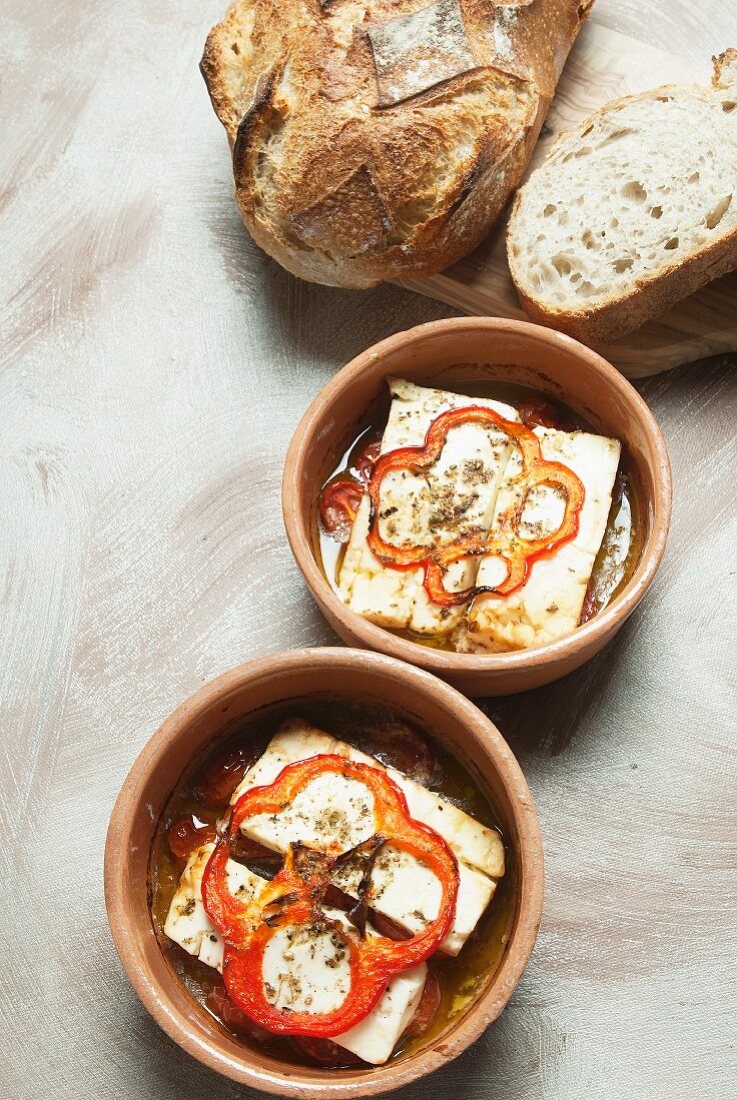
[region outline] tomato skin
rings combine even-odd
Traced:
[[[321,523],[325,531],[338,542],[343,544],[349,541],[353,523],[380,450],[380,441],[367,445],[352,463],[346,473],[336,477],[324,487],[320,495],[319,506]]]
[[[381,447],[381,442],[377,440],[364,448],[352,468],[356,476],[364,485],[368,484],[374,465],[379,456]]]
[[[424,786],[428,786],[434,779],[436,768],[436,761],[426,741],[417,730],[400,719],[387,716],[375,721],[368,731],[352,738],[358,747],[376,758],[386,766],[392,767]]]
[[[340,543],[348,543],[354,520],[364,492],[362,485],[346,477],[332,482],[323,489],[320,498],[320,518],[327,533]]]
[[[428,969],[425,985],[416,1011],[404,1033],[404,1037],[414,1039],[419,1038],[427,1032],[439,1009],[441,1000],[441,989],[438,977],[432,970]]]
[[[439,777],[436,758],[427,741],[413,725],[388,712],[383,708],[363,705],[347,707],[340,719],[331,730],[334,735],[344,739],[363,752],[374,757],[387,767],[392,767],[425,786],[429,786]]]
[[[249,746],[239,746],[239,747],[227,749],[217,755],[207,763],[200,773],[195,784],[196,793],[206,803],[213,806],[227,806],[234,791],[257,758],[257,752]]]
[[[216,831],[215,826],[204,823],[197,823],[195,817],[191,816],[182,818],[172,824],[167,832],[167,840],[170,851],[179,860],[185,862],[194,851],[203,845],[214,841],[216,837]]]
[[[529,398],[520,404],[518,411],[521,422],[527,427],[533,429],[539,426],[561,430],[570,430],[571,425],[570,418],[551,403],[541,398]]]
[[[304,1036],[305,1037],[296,1037],[294,1041],[300,1050],[322,1066],[333,1068],[345,1068],[366,1064],[358,1056],[328,1039]]]
[[[216,984],[208,994],[205,1000],[206,1007],[232,1031],[244,1037],[260,1043],[273,1040],[274,1036],[248,1017],[230,998],[224,985]]]

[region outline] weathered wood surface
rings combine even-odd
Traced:
[[[101,878],[104,833],[114,798],[134,756],[167,713],[199,684],[245,658],[284,647],[334,641],[303,587],[281,532],[278,480],[291,429],[316,391],[349,356],[391,332],[451,311],[393,286],[361,295],[298,284],[248,242],[234,212],[225,139],[212,116],[196,66],[204,35],[225,1],[135,0],[24,4],[3,0],[2,139],[3,339],[0,378],[0,647],[3,955],[0,994],[5,1031],[0,1086],[2,1100],[235,1100],[248,1094],[191,1062],[149,1019],[123,976],[106,928]],[[734,728],[734,427],[737,408],[733,363],[726,358],[675,370],[642,384],[672,448],[676,494],[672,538],[657,585],[615,645],[563,685],[493,704],[492,711],[521,758],[538,804],[547,850],[547,899],[539,946],[509,1009],[473,1050],[446,1071],[405,1091],[406,1100],[430,1100],[451,1090],[469,1100],[720,1100],[733,1092],[736,997],[734,905],[737,888]],[[737,39],[735,5],[599,0],[597,18],[697,62]]]
[[[559,134],[571,129],[607,101],[665,84],[695,82],[708,85],[711,79],[710,53],[705,50],[697,65],[598,23],[595,16],[585,24],[571,53],[533,157],[531,169],[540,164]],[[737,351],[737,272],[718,280],[678,304],[674,308],[613,343],[596,348],[630,378],[646,377],[705,356]],[[406,281],[404,285],[472,314],[525,318],[507,264],[505,239],[506,217],[477,250],[449,269],[435,275]]]

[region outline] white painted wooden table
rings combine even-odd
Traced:
[[[334,640],[302,586],[281,531],[279,485],[283,453],[303,408],[339,365],[377,338],[451,311],[394,287],[348,294],[298,283],[257,252],[240,227],[232,201],[227,149],[195,67],[206,32],[225,0],[3,1],[0,180],[4,307],[0,399],[0,645],[3,959],[0,974],[2,1100],[188,1100],[245,1095],[182,1054],[149,1019],[123,976],[106,927],[101,880],[103,838],[112,801],[134,756],[167,713],[200,683],[253,654]],[[734,364],[712,360],[642,384],[671,444],[677,497],[670,546],[655,590],[617,642],[568,683],[490,707],[525,767],[539,808],[547,849],[547,901],[539,946],[509,1009],[477,1046],[448,1070],[406,1091],[406,1100],[456,1094],[470,1100],[702,1100],[735,1094],[737,836],[734,737]],[[737,3],[661,0],[598,0],[597,18],[696,61],[737,41]]]

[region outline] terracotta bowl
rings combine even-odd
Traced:
[[[477,708],[456,691],[425,672],[380,655],[353,650],[328,648],[275,654],[235,668],[198,690],[168,718],[143,749],[126,779],[112,813],[105,850],[105,894],[109,922],[117,951],[131,982],[149,1012],[170,1037],[201,1062],[236,1081],[272,1093],[303,1098],[361,1097],[392,1090],[435,1070],[466,1049],[501,1012],[516,985],[532,951],[540,921],[543,895],[543,860],[540,833],[530,792],[515,758],[497,729]],[[500,817],[515,874],[514,922],[500,963],[468,1010],[424,1048],[380,1067],[337,1071],[299,1066],[270,1056],[231,1037],[219,1023],[196,1004],[174,972],[155,938],[149,906],[150,855],[157,822],[182,773],[239,720],[266,712],[275,705],[323,698],[372,702],[393,708],[441,741],[470,770]]]
[[[643,597],[655,575],[664,550],[671,514],[671,472],[665,443],[651,411],[629,382],[599,355],[565,335],[530,323],[488,318],[460,318],[432,322],[398,334],[371,347],[345,366],[324,388],[308,408],[295,433],[286,457],[282,490],[284,522],[293,554],[315,599],[338,635],[349,644],[374,649],[430,670],[466,692],[481,696],[501,695],[534,688],[568,674],[591,658],[615,635]],[[317,524],[318,491],[358,433],[387,403],[387,377],[402,376],[421,384],[460,389],[463,382],[500,381],[525,385],[564,402],[600,432],[621,439],[627,455],[645,526],[644,548],[631,580],[606,609],[569,636],[543,646],[501,654],[459,654],[419,645],[369,622],[347,608],[332,589],[321,568]]]

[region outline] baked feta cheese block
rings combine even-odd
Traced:
[[[446,954],[457,955],[481,918],[505,870],[503,841],[498,833],[475,820],[455,805],[392,768],[385,768],[375,759],[297,718],[285,722],[233,794],[232,802],[253,786],[271,784],[286,765],[324,754],[336,754],[386,771],[404,793],[412,818],[432,827],[449,845],[458,860],[459,889],[453,926],[440,947]],[[338,838],[345,852],[375,835],[371,792],[357,780],[330,772],[314,779],[280,814],[251,816],[242,826],[245,835],[273,850],[285,852],[291,843],[300,842],[319,848]],[[381,849],[373,867],[371,907],[415,934],[437,918],[442,886],[429,869],[404,852],[387,844]],[[357,864],[349,863],[335,876],[334,883],[347,893],[356,896],[361,875]]]
[[[576,537],[531,564],[525,585],[507,597],[481,594],[467,604],[449,608],[432,602],[423,584],[423,568],[400,569],[382,565],[369,549],[370,502],[367,492],[362,496],[338,574],[336,588],[349,609],[381,626],[436,638],[460,652],[502,652],[542,645],[571,633],[578,626],[587,590],[607,528],[615,479],[621,456],[620,441],[588,432],[536,427],[543,458],[568,466],[583,484],[585,496]],[[490,541],[503,534],[510,515],[523,513],[518,531],[524,541],[549,534],[553,540],[566,512],[563,491],[538,485],[525,500],[521,451],[501,428],[465,422],[451,429],[436,463],[418,475],[405,468],[388,472],[381,481],[378,529],[384,541],[399,548],[450,545],[469,532],[488,532]],[[433,422],[446,410],[477,405],[491,408],[506,420],[519,423],[519,412],[507,403],[419,386],[404,379],[390,380],[392,402],[381,444],[382,454],[408,446],[421,447]],[[504,580],[507,566],[498,557],[468,557],[449,566],[442,583],[450,592],[476,587],[494,588]]]
[[[493,518],[497,490],[512,450],[508,437],[503,431],[470,423],[451,428],[439,460],[421,477],[406,470],[390,472],[382,482],[379,532],[386,541],[399,547],[449,543],[471,530],[487,529]],[[370,512],[368,494],[363,494],[337,580],[343,601],[354,611],[381,626],[408,629],[419,634],[447,634],[463,619],[464,607],[440,608],[430,601],[423,587],[423,569],[395,570],[382,565],[367,546]],[[491,408],[505,419],[518,421],[516,410],[504,403],[415,385],[405,380],[392,379],[389,386],[393,401],[381,443],[381,454],[407,446],[421,446],[432,423],[448,409],[479,405]],[[471,559],[451,565],[443,581],[450,592],[465,589],[475,583],[477,561]]]
[[[350,989],[350,973],[347,961],[328,932],[302,926],[280,929],[270,940],[264,955],[263,981],[267,996],[275,1005],[295,1011],[328,1012],[338,1007]],[[343,1034],[332,1038],[335,1043],[371,1064],[382,1064],[387,1061],[412,1018],[420,1001],[428,968],[422,963],[392,978],[374,1009],[361,1021]],[[190,954],[222,973],[224,947],[220,936],[206,913],[202,900],[202,876],[215,845],[207,844],[197,849],[189,858],[170,906],[164,929],[165,934]],[[230,892],[245,898],[254,897],[267,885],[266,881],[232,859],[226,867]],[[348,927],[347,917],[339,910],[325,909],[328,917]],[[377,934],[368,925],[367,934]]]
[[[206,865],[215,845],[209,842],[196,849],[189,858],[180,879],[179,885],[170,905],[164,928],[166,936],[181,946],[188,954],[196,956],[204,963],[222,972],[223,944],[216,929],[205,910],[202,898],[201,885]],[[246,902],[258,896],[266,881],[232,859],[227,865],[228,886],[231,893]]]
[[[535,561],[524,585],[508,596],[480,595],[468,612],[468,634],[472,647],[513,650],[545,644],[573,632],[578,624],[595,561],[605,534],[621,450],[620,441],[580,431],[570,433],[541,427],[535,429],[545,459],[563,463],[575,473],[584,485],[585,496],[576,537],[557,548],[553,554]],[[563,517],[564,497],[553,489],[540,488],[531,492],[522,512],[518,531],[523,537],[538,538],[557,530]],[[522,496],[518,480],[522,462],[516,448],[510,458],[496,501],[494,529],[500,516],[522,508]],[[505,572],[498,558],[488,557],[480,560],[476,582],[479,586],[499,584]]]

